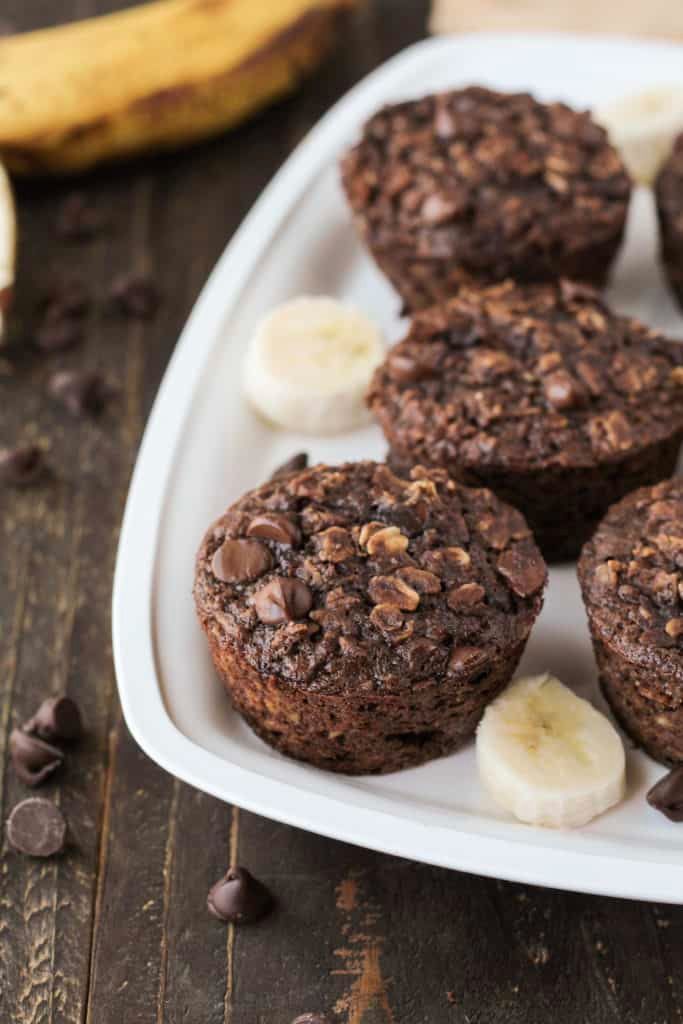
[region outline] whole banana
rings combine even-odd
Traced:
[[[152,149],[167,148],[211,136],[231,127],[268,102],[294,89],[304,76],[322,61],[333,38],[337,12],[352,5],[354,0],[159,0],[118,13],[0,39],[0,157],[12,173],[26,175],[79,172],[100,162]]]

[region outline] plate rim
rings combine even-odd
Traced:
[[[619,840],[583,835],[582,849],[564,849],[554,841],[539,842],[537,829],[512,824],[504,838],[415,820],[405,829],[406,816],[371,806],[374,798],[366,799],[367,806],[350,805],[335,796],[303,792],[317,804],[315,822],[302,807],[302,788],[229,762],[184,735],[173,722],[162,697],[153,624],[156,574],[163,517],[176,455],[215,336],[215,307],[231,308],[271,238],[306,187],[328,161],[344,134],[351,136],[376,103],[375,93],[398,83],[434,51],[468,49],[473,43],[491,46],[571,46],[638,51],[666,50],[683,56],[683,45],[668,41],[645,41],[616,36],[581,36],[576,34],[477,32],[455,37],[430,38],[413,44],[365,76],[334,105],[309,132],[271,180],[228,243],[197,299],[166,369],[146,425],[129,488],[119,539],[112,599],[112,633],[115,670],[124,719],[138,746],[166,771],[201,790],[263,816],[339,840],[384,852],[475,874],[582,892],[666,902],[683,902],[683,858],[626,856]]]

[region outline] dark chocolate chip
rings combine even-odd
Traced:
[[[272,565],[272,556],[266,546],[257,541],[240,539],[234,540],[228,539],[218,548],[214,554],[211,565],[213,575],[222,582],[243,582],[256,579],[270,569]]]
[[[449,671],[457,673],[470,672],[481,667],[486,662],[487,658],[486,652],[482,649],[470,646],[456,646],[452,651],[449,660],[448,667]]]
[[[559,370],[544,379],[543,388],[546,399],[549,405],[554,409],[561,411],[575,408],[580,405],[582,396],[576,381],[565,371]]]
[[[61,811],[55,804],[44,798],[32,797],[23,801],[12,810],[7,823],[7,837],[12,847],[18,852],[35,857],[50,857],[63,851],[65,845],[67,828],[65,819]]]
[[[77,739],[82,735],[83,729],[80,711],[77,704],[70,698],[65,695],[44,700],[35,714],[24,726],[24,731],[37,735],[42,739],[50,741],[59,740],[65,740],[69,741]]]
[[[37,329],[34,336],[36,347],[45,352],[63,351],[75,347],[82,342],[84,335],[83,324],[71,318],[58,321],[45,321]]]
[[[38,738],[19,729],[15,729],[10,733],[9,744],[13,767],[18,778],[26,784],[32,787],[38,786],[48,779],[63,763],[64,757],[61,751]]]
[[[132,272],[117,277],[112,283],[109,294],[111,305],[114,310],[128,317],[140,319],[149,319],[153,317],[160,305],[160,297],[158,289],[152,278],[148,274]]]
[[[657,782],[649,791],[646,798],[649,805],[662,813],[673,822],[683,822],[683,765],[675,768]]]
[[[254,605],[257,615],[262,622],[269,625],[277,625],[289,621],[294,621],[304,618],[310,610],[312,605],[312,596],[308,587],[298,579],[292,578],[276,577],[271,580],[255,594]]]
[[[263,917],[272,909],[274,902],[269,890],[245,869],[237,866],[229,870],[226,875],[210,889],[207,900],[207,905],[210,913],[220,920],[238,924],[254,923]]]
[[[55,226],[58,237],[65,241],[72,242],[81,242],[90,240],[100,233],[106,222],[102,212],[98,210],[89,198],[83,192],[73,192],[63,202],[59,210]]]
[[[59,371],[53,375],[49,382],[48,389],[50,394],[61,402],[70,413],[75,416],[97,416],[102,412],[114,394],[114,390],[102,375],[94,371]]]
[[[404,354],[395,353],[390,355],[386,364],[388,373],[392,380],[399,384],[407,384],[416,383],[432,376],[431,369],[411,356]]]
[[[309,460],[307,452],[301,452],[294,455],[289,459],[274,470],[269,479],[271,481],[277,480],[296,472],[307,468]]]
[[[530,541],[522,541],[513,545],[498,558],[497,565],[498,572],[507,580],[513,591],[523,598],[529,597],[541,590],[545,582],[547,573],[545,564],[534,544]]]
[[[4,484],[16,486],[26,486],[35,482],[44,472],[46,467],[42,450],[34,445],[21,445],[11,449],[0,449],[0,484]]]
[[[248,537],[254,537],[271,540],[287,546],[296,546],[300,540],[300,532],[297,526],[288,516],[277,513],[264,513],[254,517],[249,524],[246,531]]]

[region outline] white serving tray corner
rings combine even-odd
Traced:
[[[214,675],[191,599],[194,554],[206,526],[239,494],[261,482],[278,463],[304,447],[316,461],[383,456],[384,447],[377,427],[330,439],[304,438],[270,430],[245,405],[238,385],[245,342],[258,317],[278,302],[301,292],[330,293],[352,301],[378,320],[392,341],[401,334],[396,298],[357,243],[338,183],[336,161],[365,118],[383,103],[437,89],[479,83],[507,89],[529,89],[542,99],[564,99],[577,106],[594,106],[638,87],[683,81],[683,48],[674,45],[548,35],[475,35],[419,42],[370,75],[333,108],[297,149],[262,195],[217,264],[181,336],[150,417],[132,481],[121,534],[113,597],[113,640],[118,685],[126,721],[138,744],[162,767],[195,787],[258,813],[332,837],[414,859],[486,875],[573,890],[669,902],[683,902],[683,826],[671,824],[645,804],[645,791],[663,771],[643,754],[628,747],[628,794],[623,804],[580,831],[556,832],[523,826],[496,808],[479,788],[472,748],[413,770],[382,777],[348,778],[331,775],[281,757],[256,739],[234,713]],[[529,644],[521,670],[551,670],[597,703],[595,669],[573,567],[553,569],[546,605]],[[641,190],[634,198],[627,240],[610,293],[615,306],[681,336],[683,328],[657,267],[655,222],[650,193]]]

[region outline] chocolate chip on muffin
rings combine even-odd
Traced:
[[[683,763],[683,479],[678,478],[632,493],[611,508],[583,551],[579,564],[579,576],[590,625],[602,689],[618,720],[636,743],[662,763]]]
[[[671,288],[680,306],[683,307],[683,132],[675,141],[671,154],[662,166],[655,183],[655,192],[660,232],[661,260]]]
[[[406,338],[393,348],[375,375],[367,400],[390,445],[390,463],[400,474],[416,463],[442,467],[465,484],[485,486],[523,512],[547,560],[575,557],[611,503],[637,487],[663,479],[673,472],[683,434],[683,348],[634,320],[614,315],[591,287],[564,282],[521,286],[508,282],[485,289],[464,289],[451,301],[417,315]]]
[[[486,705],[510,680],[542,602],[546,567],[522,516],[485,490],[473,490],[453,482],[443,470],[415,469],[409,478],[399,479],[384,465],[362,461],[335,467],[320,465],[269,482],[242,497],[208,531],[197,558],[195,604],[218,671],[236,708],[258,735],[284,753],[330,770],[351,773],[388,772],[454,751],[471,736]],[[224,550],[240,552],[243,545],[260,545],[266,555],[247,559],[250,571],[225,571]]]
[[[564,276],[602,285],[622,239],[631,186],[624,164],[603,130],[585,112],[577,112],[560,103],[542,104],[526,94],[509,94],[473,87],[382,108],[366,124],[360,141],[342,160],[342,179],[360,235],[411,311],[448,299],[464,284],[497,282],[509,277],[525,281],[548,280]]]

